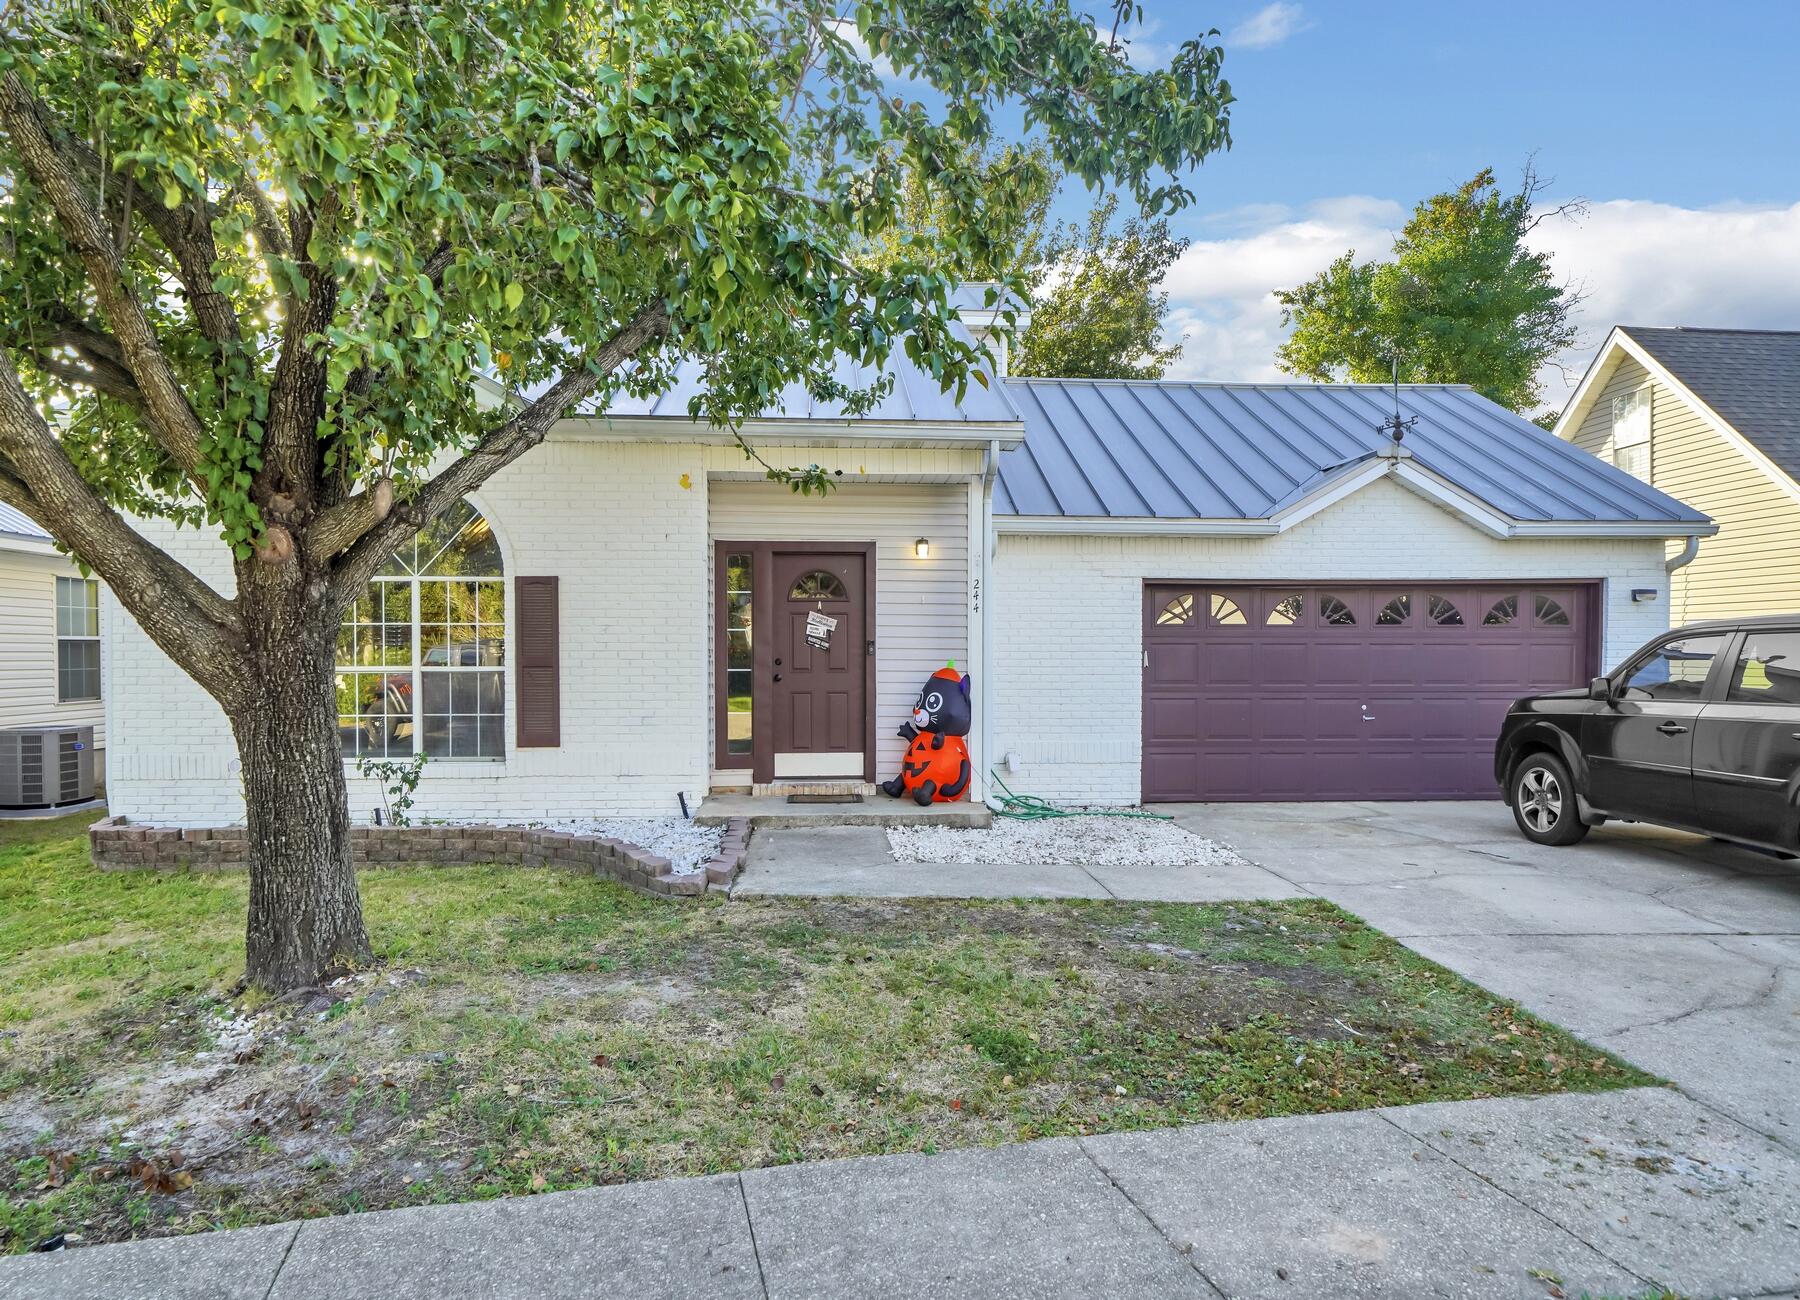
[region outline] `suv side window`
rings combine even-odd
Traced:
[[[1760,632],[1751,631],[1747,635],[1733,671],[1727,698],[1730,702],[1800,705],[1800,631]]]
[[[1620,694],[1622,698],[1632,700],[1698,700],[1715,660],[1724,647],[1726,637],[1720,633],[1679,639],[1664,643],[1635,665],[1624,680]]]

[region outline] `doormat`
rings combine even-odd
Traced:
[[[863,796],[858,793],[794,793],[786,796],[786,801],[791,804],[859,804],[863,802]]]

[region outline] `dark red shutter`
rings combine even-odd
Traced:
[[[555,577],[521,576],[515,580],[517,747],[558,747],[560,743],[559,579]]]

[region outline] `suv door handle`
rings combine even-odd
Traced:
[[[1656,730],[1667,736],[1674,736],[1688,732],[1689,728],[1669,720],[1659,725]]]

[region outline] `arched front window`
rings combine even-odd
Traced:
[[[344,756],[408,757],[421,752],[435,759],[498,759],[505,755],[505,668],[504,583],[499,547],[485,518],[461,501],[420,532],[387,563],[347,614],[339,630],[336,658],[339,730]]]

